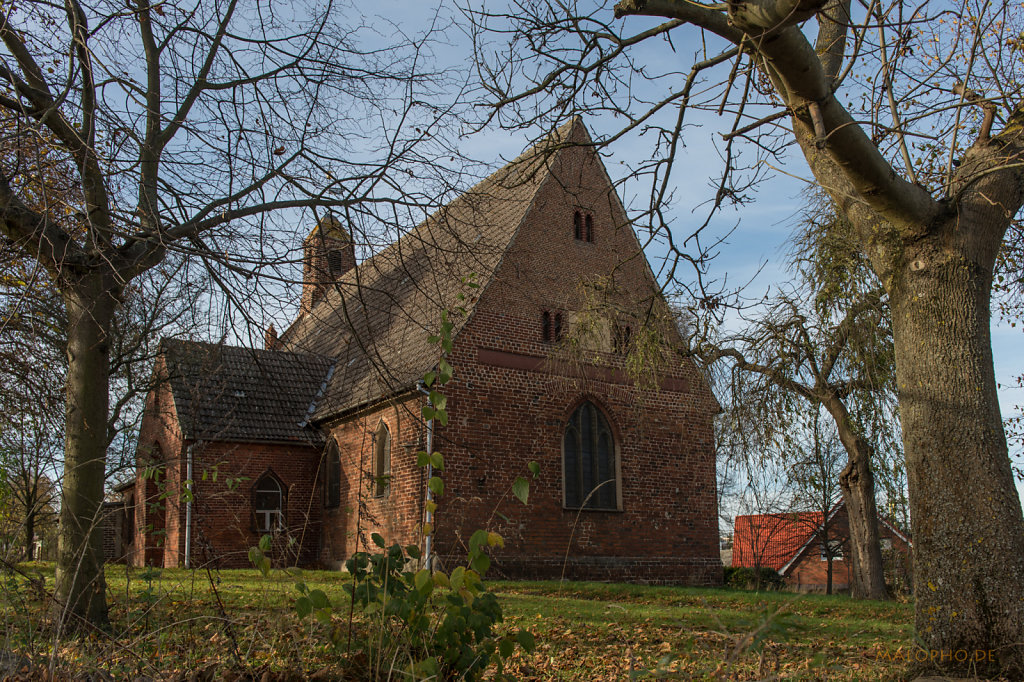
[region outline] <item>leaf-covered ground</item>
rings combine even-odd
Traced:
[[[506,613],[506,626],[530,629],[536,637],[537,649],[531,654],[517,653],[509,665],[515,678],[535,680],[619,680],[663,674],[679,679],[903,679],[912,635],[912,607],[895,602],[855,602],[843,597],[587,583],[492,582]],[[338,679],[351,669],[329,644],[328,629],[347,628],[349,615],[342,588],[347,576],[334,572],[273,572],[266,578],[256,571],[153,571],[112,566],[107,571],[112,630],[73,637],[54,631],[45,615],[43,592],[52,585],[52,566],[35,563],[5,576],[3,594],[4,655],[0,656],[0,678],[9,673],[36,680],[44,669],[57,670],[57,679],[89,673],[120,679]],[[311,589],[323,589],[335,603],[334,617],[329,625],[296,618],[293,608],[299,578]]]

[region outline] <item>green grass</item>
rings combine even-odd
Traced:
[[[546,680],[619,680],[660,666],[684,679],[899,679],[906,670],[878,652],[893,653],[912,644],[912,607],[894,602],[855,602],[845,597],[594,583],[491,582],[504,608],[507,627],[528,628],[539,643],[534,654],[518,653],[510,666],[516,678]],[[171,569],[154,572],[111,565],[107,573],[112,632],[76,637],[57,637],[45,617],[44,599],[19,576],[7,576],[3,597],[4,648],[27,657],[26,665],[39,666],[55,661],[58,668],[74,672],[101,669],[120,679],[146,675],[157,679],[200,670],[234,671],[258,678],[267,671],[289,680],[321,671],[331,680],[343,673],[343,659],[327,645],[327,628],[347,628],[348,616],[342,586],[348,576],[333,571],[272,572],[268,578],[253,570],[228,570],[211,573]],[[323,589],[335,602],[334,621],[327,626],[308,620],[300,622],[292,610],[299,578],[312,589]],[[36,564],[21,567],[27,574],[46,576],[46,586],[52,586],[52,565]]]

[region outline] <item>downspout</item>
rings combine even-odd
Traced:
[[[187,569],[191,568],[191,545],[192,523],[193,478],[193,454],[194,444],[188,444],[186,451],[186,488],[189,492],[186,503],[185,528],[184,567]]]
[[[434,419],[432,418],[427,421],[426,449],[428,456],[428,460],[426,470],[426,477],[427,481],[425,494],[427,503],[426,508],[426,523],[432,524],[433,520],[433,515],[429,508],[429,504],[432,500],[432,492],[429,484],[433,472],[430,457],[433,451],[432,442],[433,444]],[[431,528],[431,533],[425,537],[424,548],[424,567],[430,569],[431,563],[433,528]],[[427,404],[432,407],[430,399],[430,392],[422,381],[417,383],[417,389],[422,393],[427,396]]]

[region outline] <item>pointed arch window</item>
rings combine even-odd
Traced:
[[[278,532],[284,529],[284,507],[285,497],[283,484],[272,473],[268,472],[258,479],[253,489],[253,508],[255,529],[261,533]]]
[[[391,468],[391,435],[386,422],[380,421],[374,439],[374,464],[373,471],[375,496],[382,497],[386,495],[389,488]]]
[[[325,479],[325,506],[328,508],[334,508],[340,506],[341,498],[341,468],[339,448],[336,441],[332,438],[328,447],[325,462],[326,466]]]
[[[586,401],[579,406],[570,417],[563,434],[563,465],[564,499],[566,508],[580,508],[600,510],[618,510],[618,480],[614,438],[609,425],[602,412],[593,403]]]

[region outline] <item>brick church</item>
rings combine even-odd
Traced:
[[[418,545],[425,516],[425,471],[415,461],[427,438],[420,378],[438,366],[440,349],[429,337],[440,328],[442,310],[452,311],[451,381],[443,387],[450,421],[433,425],[434,449],[445,453],[444,494],[439,500],[433,540],[436,556],[446,566],[463,557],[471,532],[484,527],[501,532],[506,546],[494,555],[493,576],[720,584],[713,416],[719,408],[701,372],[673,352],[680,334],[612,184],[582,122],[577,118],[377,253],[357,264],[353,242],[343,225],[328,216],[304,240],[304,282],[297,318],[279,335],[270,327],[263,350],[165,339],[154,369],[159,382],[148,398],[140,436],[136,479],[119,489],[126,504],[126,557],[134,565],[247,567],[247,551],[268,533],[274,539],[273,558],[280,564],[337,568],[377,531],[389,541]],[[531,460],[540,464],[526,507],[508,493],[514,478],[527,475]]]

